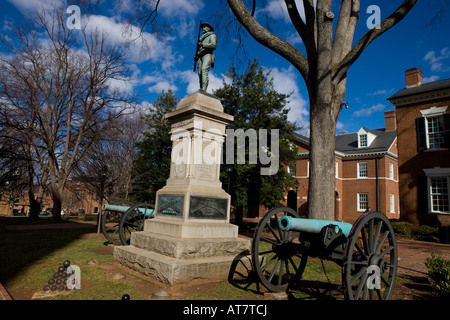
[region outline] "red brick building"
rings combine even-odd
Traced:
[[[400,207],[402,214],[402,220],[408,221],[418,225],[422,224],[433,225],[450,225],[449,191],[450,183],[450,79],[443,80],[424,84],[421,71],[417,68],[405,70],[406,87],[387,99],[396,107],[397,130],[398,138]]]
[[[369,209],[385,213],[389,219],[399,219],[398,158],[395,110],[385,112],[385,129],[371,130],[363,127],[356,133],[341,133],[335,137],[336,150],[335,155],[335,171],[336,181],[335,186],[336,196],[335,219],[352,223],[363,213]],[[297,148],[299,159],[288,166],[288,172],[298,180],[298,187],[288,192],[286,203],[289,207],[297,208],[298,213],[302,216],[306,216],[309,178],[309,138],[297,134],[297,141],[293,142]]]

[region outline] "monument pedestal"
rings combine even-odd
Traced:
[[[114,258],[125,266],[157,279],[161,282],[172,285],[200,278],[205,279],[226,279],[236,258],[249,253],[250,247],[250,240],[238,238],[238,227],[229,223],[230,205],[230,197],[222,188],[219,178],[221,157],[226,125],[232,121],[233,117],[223,112],[223,107],[218,99],[211,95],[199,91],[182,99],[175,110],[165,116],[172,123],[171,138],[173,142],[170,176],[165,187],[157,191],[155,218],[146,220],[143,232],[136,232],[131,235],[130,246],[117,246],[114,250]]]

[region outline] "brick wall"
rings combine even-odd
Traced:
[[[423,168],[430,168],[439,167],[446,168],[450,167],[450,150],[428,151],[418,152],[417,145],[416,118],[421,117],[420,111],[434,107],[448,106],[446,113],[450,113],[450,99],[439,99],[424,103],[416,103],[404,106],[399,106],[396,108],[397,116],[397,127],[399,162],[400,188],[400,203],[402,219],[417,224],[450,224],[450,216],[446,215],[440,215],[430,214],[420,209],[418,201],[418,180],[420,176],[424,176]]]

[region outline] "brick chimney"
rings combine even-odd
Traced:
[[[396,111],[394,110],[389,110],[391,111],[387,111],[383,114],[385,114],[385,131],[387,131],[396,130],[397,126],[396,125]]]
[[[423,82],[423,79],[421,70],[418,68],[413,68],[405,71],[406,88],[411,88],[420,86]]]

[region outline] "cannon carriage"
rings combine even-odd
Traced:
[[[154,217],[154,204],[142,203],[134,204],[128,201],[120,201],[113,204],[105,204],[103,207],[103,212],[101,222],[101,228],[102,232],[108,241],[116,245],[129,245],[130,243],[131,233],[137,231],[143,231],[145,220],[149,219]]]
[[[387,217],[379,212],[367,212],[360,216],[353,225],[345,222],[300,218],[294,209],[284,207],[279,207],[268,211],[258,224],[255,230],[252,245],[252,260],[253,268],[262,284],[270,291],[279,292],[294,288],[298,285],[306,266],[308,257],[315,257],[337,263],[342,269],[342,285],[346,300],[371,299],[388,300],[393,292],[397,270],[397,246],[394,231]]]

